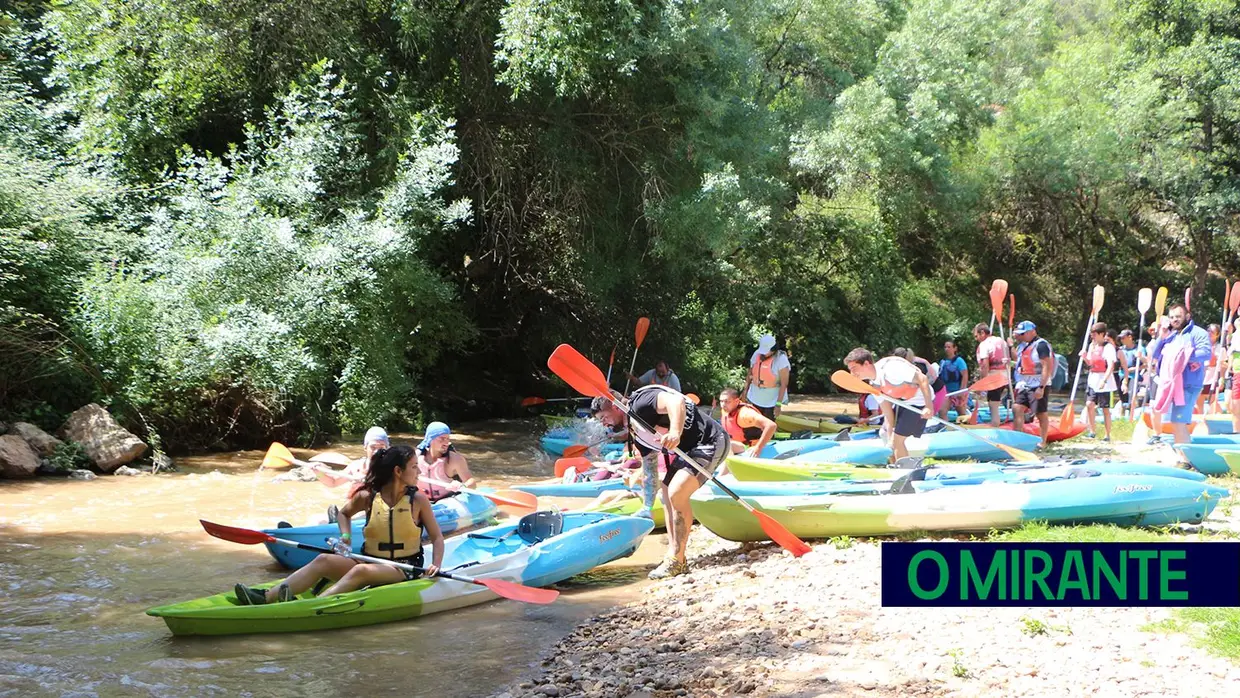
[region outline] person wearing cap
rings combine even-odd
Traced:
[[[661,359],[656,363],[655,367],[640,376],[636,376],[630,373],[626,375],[638,387],[655,384],[670,387],[678,392],[682,389],[678,376],[672,371],[667,361]]]
[[[748,374],[742,392],[747,402],[752,405],[767,418],[773,420],[778,417],[782,405],[787,404],[789,383],[790,363],[785,352],[776,348],[777,342],[772,334],[764,334],[759,340],[758,348],[750,358]]]
[[[1233,424],[1233,433],[1240,433],[1240,317],[1237,317],[1233,322],[1228,345],[1225,368],[1229,369],[1229,374],[1227,378],[1227,387],[1229,395],[1228,409],[1231,415]]]
[[[973,330],[973,336],[978,343],[976,353],[978,365],[977,378],[981,379],[995,371],[1006,371],[1009,359],[1009,349],[999,337],[992,334],[990,328],[984,323],[978,323]],[[1003,386],[986,392],[985,397],[989,407],[992,427],[997,428],[1001,426],[1001,401],[1007,386]]]
[[[1019,323],[1014,329],[1012,335],[1014,341],[1019,342],[1015,347],[1013,356],[1016,376],[1013,405],[1015,428],[1023,429],[1026,411],[1031,410],[1038,420],[1042,447],[1047,447],[1049,430],[1049,399],[1048,390],[1055,372],[1055,362],[1053,348],[1047,340],[1038,336],[1036,326],[1033,322],[1026,320]]]
[[[915,409],[893,404],[888,400],[880,400],[880,406],[884,418],[880,433],[891,436],[891,445],[896,461],[907,456],[906,438],[919,437],[923,434],[928,419],[933,416],[933,394],[930,381],[914,364],[899,356],[890,356],[875,360],[873,354],[865,348],[859,347],[852,350],[843,360],[852,376],[871,382],[878,388],[881,394],[911,404]]]
[[[338,472],[333,472],[327,469],[315,474],[327,484],[332,487],[349,482],[355,483],[350,491],[350,497],[360,488],[360,484],[364,481],[371,460],[377,452],[390,447],[390,440],[388,434],[382,427],[372,426],[367,431],[363,439],[364,455],[348,464],[344,469]],[[339,512],[338,506],[334,504],[328,507],[327,515],[329,523],[334,523],[337,519]]]
[[[1140,379],[1142,372],[1146,370],[1146,348],[1137,344],[1134,332],[1130,329],[1124,328],[1118,335],[1120,345],[1119,349],[1120,357],[1124,366],[1124,370],[1121,375],[1121,403],[1131,409],[1131,386]]]
[[[466,458],[456,451],[451,441],[451,431],[445,423],[436,421],[428,425],[423,439],[417,447],[418,464],[421,477],[418,484],[433,502],[451,496],[465,488],[475,488],[478,483],[471,473]]]
[[[635,445],[642,456],[643,477],[646,483],[660,482],[669,546],[662,563],[648,574],[651,579],[688,574],[686,548],[693,520],[690,496],[710,479],[705,473],[712,475],[731,452],[731,439],[723,427],[684,395],[665,386],[653,385],[638,388],[626,399],[614,390],[610,397],[598,396],[591,403],[591,414],[610,428],[623,427],[632,435]],[[658,460],[661,452],[672,454],[663,477],[658,481]],[[677,448],[694,461],[695,467],[672,452]],[[643,497],[646,509],[653,505],[653,491]]]

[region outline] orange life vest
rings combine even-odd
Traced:
[[[1019,365],[1018,372],[1024,376],[1041,376],[1041,371],[1040,360],[1035,360],[1034,355],[1034,348],[1039,341],[1046,341],[1038,338],[1026,345],[1025,349],[1021,351],[1019,359]]]
[[[901,383],[895,384],[887,383],[882,374],[882,369],[880,369],[880,383],[878,387],[883,394],[898,400],[908,400],[912,398],[920,392],[920,387],[914,378],[919,371],[914,365],[910,364],[913,374],[914,379],[907,383]],[[876,362],[876,366],[892,360],[901,360],[887,357]]]
[[[779,378],[773,369],[773,363],[778,354],[773,353],[765,359],[760,358],[752,365],[753,383],[759,388],[772,388],[779,387]]]
[[[744,410],[750,410],[760,415],[751,405],[742,404],[731,413],[725,412],[722,419],[724,428],[733,440],[749,445],[756,441],[761,435],[763,430],[758,427],[740,427],[739,422],[739,417]]]

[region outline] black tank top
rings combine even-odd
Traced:
[[[641,387],[633,392],[629,405],[634,415],[651,427],[670,429],[669,415],[658,413],[657,402],[660,393],[666,392],[683,400],[686,410],[679,448],[685,451],[689,451],[704,443],[712,443],[721,437],[723,427],[710,417],[698,410],[698,406],[676,391],[657,385]],[[634,435],[634,441],[643,455],[659,449],[652,436],[647,436],[634,422],[630,421],[630,430]]]

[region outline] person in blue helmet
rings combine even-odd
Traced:
[[[417,447],[419,469],[422,478],[419,482],[419,487],[434,501],[450,496],[466,488],[474,488],[479,484],[470,471],[467,459],[454,448],[451,438],[451,430],[445,423],[436,421],[428,425],[422,441]]]

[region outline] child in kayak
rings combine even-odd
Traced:
[[[335,547],[338,554],[322,554],[278,584],[265,591],[238,584],[233,588],[239,605],[255,605],[292,600],[324,578],[335,582],[320,595],[327,596],[348,592],[368,586],[379,586],[415,579],[422,575],[433,576],[443,562],[444,540],[427,496],[418,489],[418,456],[412,447],[402,445],[377,451],[372,458],[362,487],[340,508],[337,522],[342,535]],[[366,515],[362,553],[422,568],[424,564],[423,531],[429,536],[433,548],[432,563],[421,572],[406,571],[391,565],[359,562],[346,556],[351,546],[351,517],[363,511]]]

